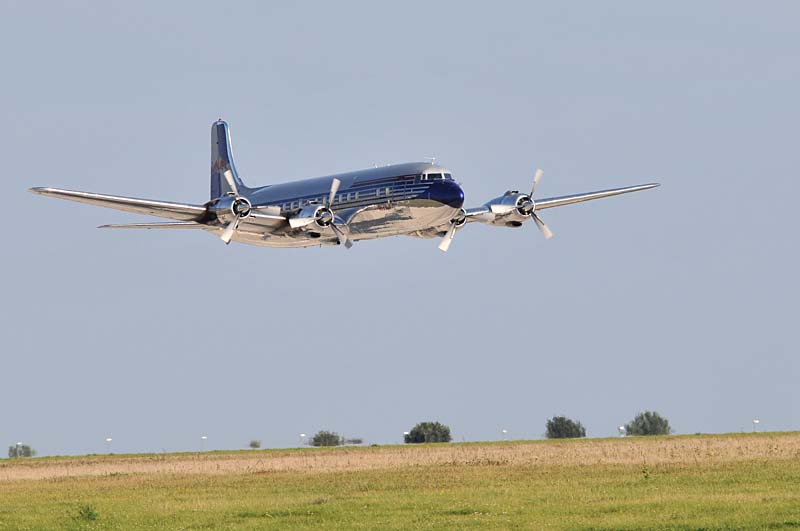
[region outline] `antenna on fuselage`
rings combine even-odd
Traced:
[[[437,159],[438,158],[434,156],[432,157],[424,157],[424,160],[429,161],[430,165],[434,165]]]

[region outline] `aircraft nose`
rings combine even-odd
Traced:
[[[454,208],[461,208],[464,202],[464,193],[460,186],[455,181],[449,180],[438,180],[431,184],[429,191],[429,199],[445,204]]]

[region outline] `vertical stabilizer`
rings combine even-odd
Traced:
[[[210,193],[211,199],[218,198],[232,191],[224,176],[225,171],[230,170],[240,193],[244,192],[246,188],[239,177],[235,167],[232,150],[229,127],[227,123],[221,119],[213,123],[211,133],[211,182]]]

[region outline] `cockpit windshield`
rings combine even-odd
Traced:
[[[422,175],[421,178],[423,180],[453,180],[452,173],[428,173]]]

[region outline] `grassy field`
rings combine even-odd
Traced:
[[[57,457],[0,461],[0,529],[187,529],[576,529],[800,529],[800,433],[781,433],[554,441],[532,441],[354,448],[250,451],[124,456]]]

